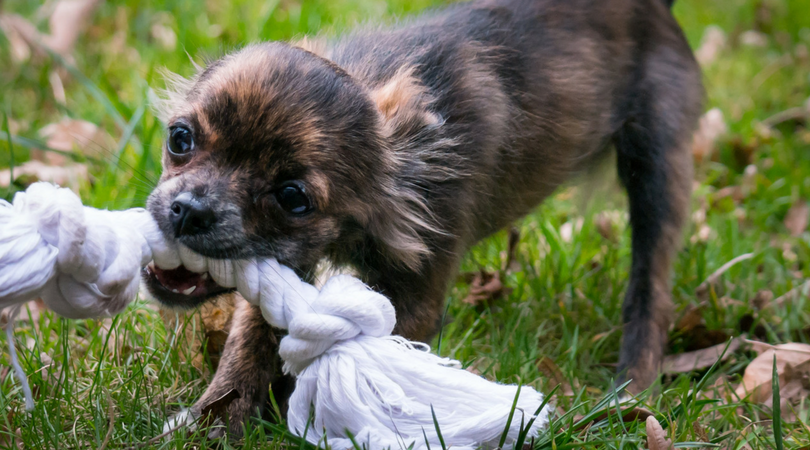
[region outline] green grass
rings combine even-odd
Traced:
[[[693,47],[697,47],[706,27],[715,23],[727,33],[729,44],[704,72],[709,104],[722,110],[731,129],[712,159],[697,166],[693,210],[704,212],[711,238],[697,240],[698,225],[690,224],[674,268],[674,296],[678,313],[700,303],[694,289],[713,271],[739,254],[753,252],[755,257],[730,269],[709,297],[703,314],[709,329],[737,335],[742,317],[752,314],[770,343],[810,342],[810,301],[803,295],[781,305],[771,304],[757,312],[750,302],[764,288],[779,296],[810,278],[810,232],[790,238],[782,221],[792,203],[810,197],[810,130],[793,123],[782,125],[770,136],[759,133],[757,123],[781,111],[803,104],[810,94],[810,0],[732,0],[721,2],[679,0],[674,11]],[[21,64],[12,61],[8,40],[0,36],[0,111],[5,117],[0,138],[0,168],[24,162],[41,139],[38,130],[67,116],[100,124],[116,141],[90,148],[96,156],[75,156],[90,166],[94,181],[81,187],[82,200],[95,207],[122,208],[142,205],[159,175],[163,128],[147,107],[150,87],[162,87],[161,66],[187,76],[193,69],[187,53],[199,61],[206,55],[218,55],[252,40],[289,38],[323,30],[338,31],[363,20],[382,21],[438,3],[430,0],[342,0],[201,2],[189,0],[122,1],[103,3],[75,50],[75,67],[48,57]],[[599,232],[596,218],[601,211],[625,211],[625,197],[614,181],[608,180],[599,197],[585,197],[586,188],[566,187],[518,225],[522,235],[515,255],[521,269],[502,273],[510,294],[489,306],[473,307],[462,303],[469,287],[460,280],[448,295],[447,324],[441,333],[441,355],[456,358],[491,379],[530,385],[549,393],[553,387],[534,362],[545,355],[551,358],[574,389],[572,397],[558,397],[559,414],[550,433],[535,441],[536,448],[637,448],[645,442],[644,422],[617,420],[615,398],[610,392],[621,334],[620,308],[630,261],[630,240],[625,215],[617,213],[616,240],[605,239]],[[157,312],[138,301],[114,319],[70,321],[45,313],[33,324],[22,323],[15,335],[21,358],[38,399],[34,412],[25,413],[20,388],[9,372],[0,381],[0,449],[18,429],[25,448],[120,448],[142,443],[161,433],[164,419],[200,396],[212,374],[189,363],[196,349],[177,341],[178,330],[166,329]],[[711,444],[694,444],[707,438],[721,448],[807,448],[810,444],[810,402],[803,400],[792,413],[773,416],[770,408],[733,399],[712,400],[720,387],[737,384],[752,354],[741,352],[710,370],[662,379],[643,400],[679,447],[710,448]],[[265,423],[253,428],[243,440],[207,440],[202,433],[161,445],[165,448],[284,448],[307,447],[275,425]],[[462,269],[500,271],[508,240],[504,231],[477,245],[466,258]],[[55,101],[47,73],[67,68],[65,106]],[[1,7],[36,21],[38,4],[23,0],[6,0]],[[152,36],[151,27],[158,22],[175,31],[178,45],[167,49]],[[740,34],[758,26],[768,37],[765,47],[739,45]],[[716,194],[721,188],[746,184],[746,196],[739,201]],[[590,421],[605,410],[614,412],[586,428],[576,426]],[[743,169],[753,163],[757,174],[746,179]],[[672,352],[684,351],[682,341],[673,340]],[[570,238],[559,230],[572,223]],[[8,365],[8,353],[1,353],[0,364]],[[782,428],[781,438],[775,439],[772,428]]]

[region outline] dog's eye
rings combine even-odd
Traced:
[[[170,129],[170,135],[168,141],[168,146],[169,152],[176,156],[182,156],[187,154],[193,150],[194,144],[192,133],[186,126],[177,126]]]
[[[283,209],[289,213],[297,215],[302,215],[310,211],[312,208],[311,202],[303,187],[296,183],[290,183],[282,186],[276,193],[277,200]]]

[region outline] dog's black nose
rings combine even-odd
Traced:
[[[212,209],[201,202],[189,192],[183,192],[176,197],[170,208],[170,219],[177,237],[199,234],[208,230],[215,223],[216,219],[215,213]]]

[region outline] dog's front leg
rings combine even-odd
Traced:
[[[218,368],[212,381],[203,395],[190,410],[183,412],[171,420],[169,426],[177,424],[181,421],[189,423],[197,420],[206,407],[233,389],[239,393],[239,398],[231,403],[227,411],[228,432],[232,436],[237,437],[242,436],[245,427],[251,418],[261,416],[268,403],[271,384],[276,399],[284,414],[286,407],[286,401],[294,386],[294,379],[287,375],[283,375],[281,369],[282,362],[278,354],[278,344],[282,335],[281,331],[270,326],[263,317],[260,309],[237,296],[237,303],[232,324]],[[218,435],[222,432],[213,431]]]

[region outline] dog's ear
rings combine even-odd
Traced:
[[[412,68],[403,68],[387,81],[371,89],[370,97],[379,114],[381,127],[380,134],[385,142],[390,168],[381,187],[380,208],[372,216],[368,229],[385,247],[384,251],[394,260],[413,270],[417,270],[430,251],[423,238],[431,234],[442,233],[422,196],[414,190],[413,176],[427,182],[431,175],[428,164],[419,158],[420,152],[409,148],[417,146],[422,150],[428,150],[434,142],[425,138],[443,124],[441,117],[430,109],[433,100],[425,86],[415,76]]]
[[[407,139],[419,134],[421,130],[441,125],[442,121],[441,117],[430,110],[432,99],[426,87],[415,77],[413,68],[406,67],[401,69],[392,77],[380,86],[373,89],[370,95],[371,99],[376,106],[381,116],[384,136],[390,139]]]
[[[378,210],[374,212],[367,226],[368,231],[383,245],[382,252],[394,262],[415,271],[421,267],[424,258],[431,253],[422,236],[428,233],[442,233],[434,224],[423,202],[410,191],[392,187],[384,194]]]

